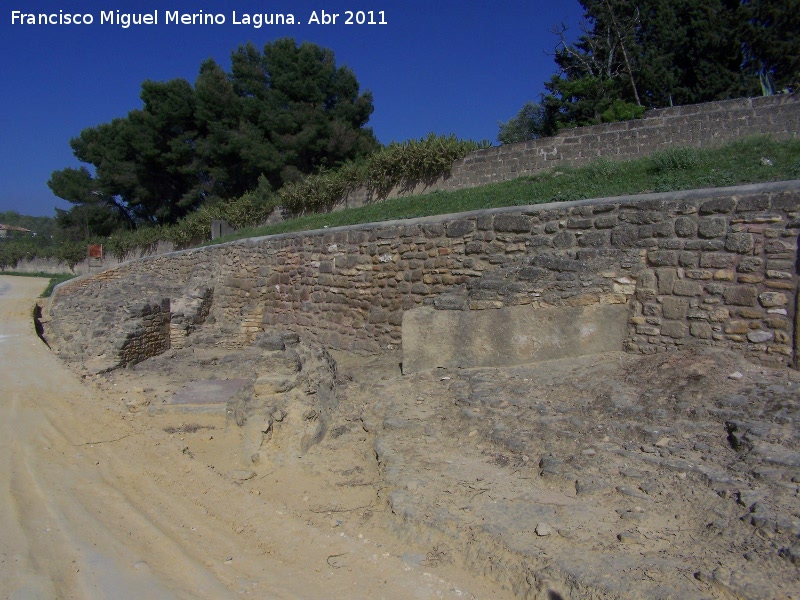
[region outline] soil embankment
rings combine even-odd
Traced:
[[[0,276],[0,597],[17,599],[152,598],[365,598],[490,597],[487,586],[458,571],[436,573],[402,559],[404,549],[372,536],[368,525],[344,532],[330,522],[350,497],[318,489],[313,470],[302,467],[280,473],[280,482],[263,469],[250,483],[235,479],[236,463],[217,469],[202,458],[205,449],[222,461],[239,453],[241,438],[235,425],[228,431],[225,416],[189,416],[188,434],[169,415],[150,417],[127,402],[151,387],[143,373],[127,372],[129,387],[109,381],[79,380],[38,340],[31,317],[34,299],[46,285],[46,280]],[[323,517],[319,524],[304,518],[308,513]]]

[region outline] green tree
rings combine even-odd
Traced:
[[[55,194],[75,204],[68,214],[59,214],[60,223],[74,229],[82,222],[87,234],[104,235],[115,219],[126,225],[174,223],[207,202],[233,199],[256,187],[262,174],[274,189],[311,173],[366,156],[379,147],[372,131],[365,126],[373,110],[371,93],[361,93],[354,73],[345,67],[336,67],[333,52],[308,43],[298,46],[292,39],[284,39],[266,44],[262,52],[251,44],[239,47],[231,55],[231,73],[227,73],[211,59],[202,63],[194,87],[182,78],[164,82],[144,81],[140,95],[144,106],[108,123],[86,129],[70,142],[76,158],[94,167],[94,177],[86,170],[66,169],[52,173],[49,184]]]
[[[744,23],[743,35],[745,60],[744,65],[745,73],[758,79],[766,93],[773,93],[783,91],[797,91],[800,87],[800,8],[800,0],[743,0],[741,7]]]
[[[68,168],[53,173],[48,184],[54,194],[70,202],[75,206],[70,210],[56,209],[56,222],[65,239],[85,241],[94,235],[108,235],[113,231],[131,226],[132,220],[125,208],[118,203],[115,198],[104,193],[97,188],[97,182],[84,166],[78,169]]]
[[[635,118],[646,109],[756,95],[763,87],[764,93],[797,89],[800,73],[800,0],[614,0],[581,0],[586,15],[579,38],[570,44],[565,26],[554,31],[558,38],[554,59],[559,71],[544,85],[548,93],[543,97],[544,119],[536,114],[534,119],[554,125],[553,129]]]
[[[508,121],[499,123],[499,133],[497,139],[501,144],[507,144],[535,139],[541,137],[555,134],[555,125],[549,118],[548,113],[543,105],[529,101],[520,110],[517,115]]]
[[[639,47],[638,75],[648,107],[660,107],[689,104],[746,96],[758,92],[754,78],[747,79],[741,68],[744,58],[741,39],[743,18],[739,0],[677,0],[666,2],[655,0],[641,0],[641,23],[637,35]]]
[[[544,84],[548,92],[543,101],[548,120],[555,123],[555,128],[570,126],[581,126],[616,120],[620,114],[641,114],[643,110],[637,78],[639,51],[635,34],[641,22],[638,6],[624,0],[582,0],[586,19],[581,27],[582,33],[575,43],[568,44],[564,25],[553,32],[559,37],[554,58],[560,71]]]
[[[364,128],[373,110],[372,94],[368,92],[359,95],[359,85],[353,72],[349,68],[336,66],[332,51],[306,42],[298,47],[292,39],[283,39],[264,46],[263,67],[269,78],[269,95],[260,116],[259,124],[285,159],[278,173],[263,172],[276,189],[286,180],[297,180],[297,173],[311,173],[322,167],[329,168],[338,166],[349,160],[363,157],[378,149],[378,144],[371,129]]]

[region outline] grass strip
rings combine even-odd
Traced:
[[[681,147],[666,149],[644,158],[617,162],[603,157],[582,168],[556,167],[540,174],[474,188],[448,192],[437,191],[429,194],[396,198],[356,208],[306,215],[269,226],[247,228],[205,244],[210,245],[244,238],[357,224],[462,212],[481,209],[646,193],[729,186],[774,181],[800,179],[800,140],[775,141],[765,136],[743,140],[714,149],[701,149]]]

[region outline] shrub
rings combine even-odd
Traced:
[[[412,188],[419,182],[430,183],[450,171],[454,162],[471,152],[492,145],[486,141],[478,143],[470,140],[460,140],[453,136],[437,136],[432,133],[425,138],[398,143],[394,142],[367,158],[364,163],[349,163],[337,169],[309,176],[303,181],[285,185],[278,193],[280,203],[294,213],[299,214],[329,210],[349,192],[363,185],[376,193],[379,198],[386,198],[393,188],[401,186]]]
[[[612,176],[620,171],[620,164],[605,157],[601,157],[586,166],[586,174],[593,179],[603,179]]]
[[[684,171],[695,168],[700,165],[702,160],[700,151],[696,148],[684,147],[674,147],[655,152],[651,157],[654,168],[657,172]]]

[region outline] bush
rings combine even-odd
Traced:
[[[393,142],[380,151],[368,157],[364,163],[349,163],[338,169],[309,176],[304,181],[285,185],[278,193],[280,203],[294,213],[299,214],[329,210],[349,192],[361,186],[365,186],[376,193],[379,198],[386,198],[393,188],[403,186],[410,189],[420,182],[431,183],[451,170],[453,163],[473,151],[491,146],[487,141],[477,143],[470,140],[460,140],[453,136],[437,136],[432,133],[425,138],[398,143]]]
[[[379,197],[385,197],[392,188],[402,185],[412,187],[418,182],[432,183],[436,179],[450,171],[454,162],[472,152],[492,145],[486,141],[479,143],[470,140],[459,140],[453,135],[446,137],[431,133],[425,138],[398,143],[393,143],[367,159],[367,185],[378,192]]]
[[[624,101],[620,99],[616,99],[609,108],[604,111],[601,115],[602,122],[612,122],[627,121],[642,118],[646,110],[644,106]]]
[[[329,210],[348,193],[355,189],[365,181],[364,167],[353,163],[349,163],[337,170],[325,171],[308,177],[303,181],[284,185],[278,193],[280,204],[296,214],[325,211]]]
[[[605,157],[601,157],[586,166],[586,174],[592,179],[604,179],[610,177],[619,172],[620,168],[620,164]]]
[[[198,244],[210,239],[211,226],[212,220],[224,220],[237,229],[262,224],[277,204],[277,198],[272,192],[266,179],[261,177],[257,188],[232,201],[224,201],[220,199],[209,199],[195,211],[174,225],[141,227],[133,231],[122,231],[114,233],[105,240],[106,251],[123,261],[134,250],[139,249],[152,252],[160,241],[171,241],[177,248],[183,248]]]
[[[698,149],[687,147],[675,147],[655,152],[651,157],[655,172],[686,171],[697,167],[702,163],[701,153]]]
[[[54,249],[52,256],[58,260],[64,263],[72,270],[79,263],[87,257],[87,244],[82,242],[65,240],[59,243]]]

